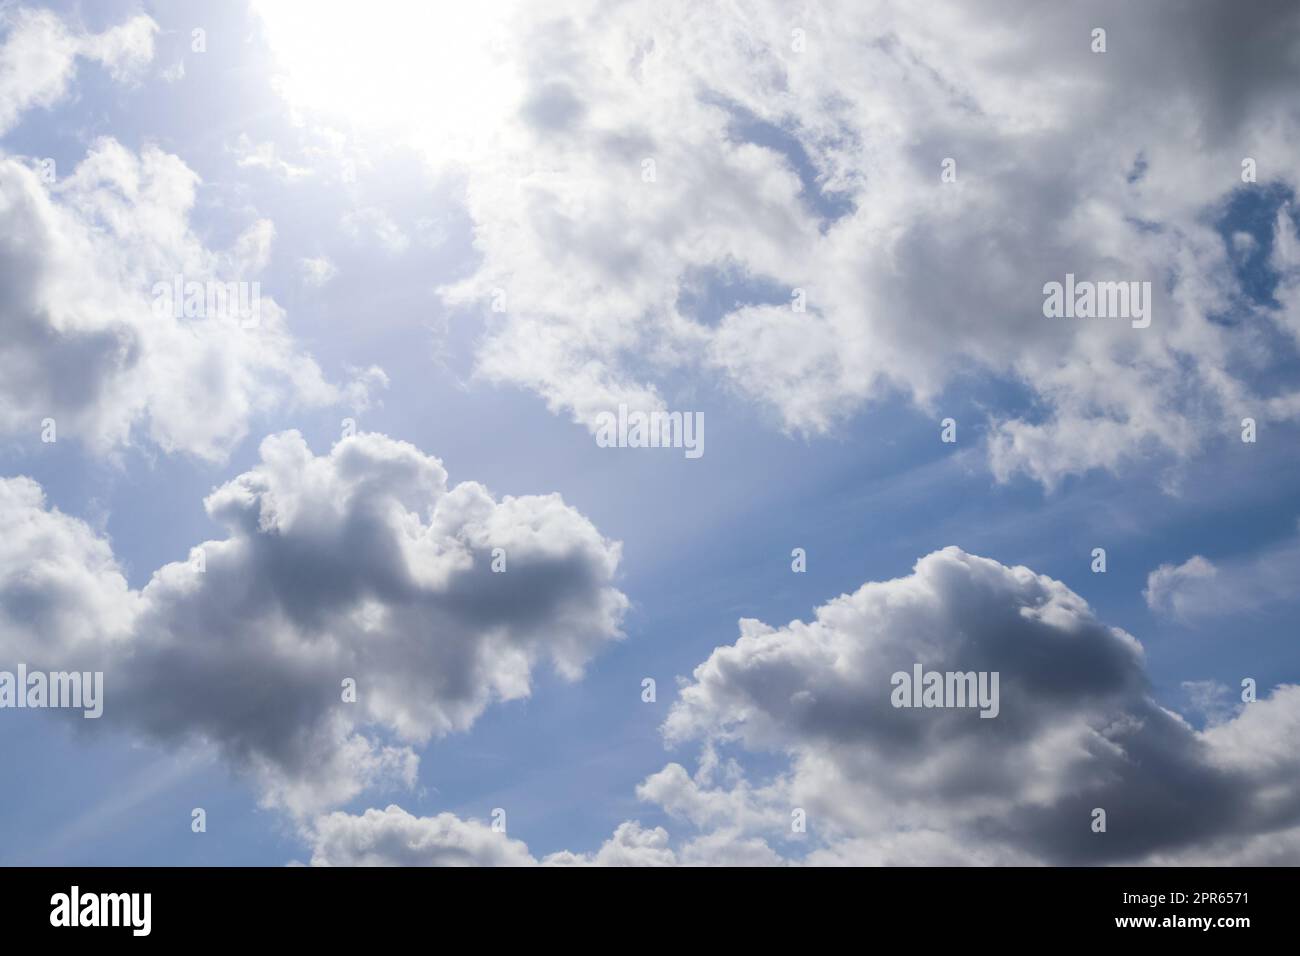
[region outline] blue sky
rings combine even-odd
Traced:
[[[505,807],[511,836],[534,854],[595,854],[626,820],[686,860],[688,832],[751,848],[756,838],[787,858],[882,862],[996,860],[1003,849],[1059,863],[1071,852],[1025,836],[977,845],[975,825],[942,809],[896,826],[943,834],[940,849],[897,850],[848,811],[794,841],[733,819],[703,821],[638,794],[638,785],[672,761],[698,768],[696,739],[666,743],[664,727],[683,678],[738,638],[737,620],[751,617],[778,629],[867,584],[909,577],[919,559],[948,546],[1057,580],[1087,602],[1092,617],[1141,641],[1148,701],[1184,715],[1191,735],[1232,721],[1242,677],[1255,678],[1261,695],[1300,681],[1292,581],[1300,563],[1300,495],[1294,479],[1299,431],[1284,399],[1296,388],[1295,286],[1274,231],[1299,243],[1294,202],[1296,115],[1269,99],[1269,77],[1236,78],[1261,90],[1214,149],[1233,157],[1266,140],[1273,151],[1259,184],[1211,183],[1169,157],[1201,134],[1170,122],[1134,142],[1146,96],[1107,141],[1117,169],[1146,156],[1142,181],[1187,178],[1132,202],[1071,167],[1055,200],[1041,165],[1010,186],[1013,149],[997,141],[1030,120],[1045,123],[1029,165],[1059,160],[1070,129],[1006,107],[1007,78],[975,59],[952,65],[948,81],[979,105],[903,137],[897,157],[923,152],[926,170],[954,149],[964,177],[998,179],[998,187],[909,216],[910,177],[898,202],[874,194],[894,147],[862,139],[921,108],[884,58],[875,120],[865,90],[845,81],[860,110],[794,113],[708,87],[709,70],[681,84],[717,122],[667,143],[659,105],[646,105],[645,132],[669,184],[674,162],[716,133],[732,144],[731,175],[753,175],[759,200],[729,223],[693,225],[688,252],[656,235],[672,215],[632,222],[634,279],[595,259],[619,233],[547,225],[547,207],[512,206],[430,128],[390,131],[285,94],[274,78],[294,68],[258,13],[235,3],[48,4],[70,32],[93,36],[144,14],[157,26],[126,76],[83,53],[51,105],[27,105],[0,138],[0,155],[28,164],[52,156],[62,180],[108,135],[135,156],[154,146],[199,176],[187,226],[206,249],[225,250],[256,220],[274,223],[274,239],[257,281],[283,310],[292,353],[311,356],[332,384],[379,366],[388,380],[368,400],[274,401],[245,415],[243,435],[214,457],[161,447],[141,420],[107,450],[77,436],[42,445],[37,425],[0,434],[1,477],[34,479],[55,508],[107,542],[131,590],[145,589],[155,571],[228,532],[203,509],[206,495],[259,465],[264,437],[296,429],[318,457],[339,441],[343,418],[440,459],[453,483],[479,481],[495,498],[553,493],[623,551],[607,587],[627,596],[621,639],[600,643],[574,681],[538,660],[525,698],[490,701],[466,728],[420,741],[415,785],[388,781],[307,813],[275,805],[230,753],[201,735],[170,740],[112,712],[96,724],[33,711],[0,711],[0,747],[14,783],[0,791],[0,862],[11,864],[261,864],[349,857],[315,815],[398,805],[421,820],[446,812],[468,827]],[[1158,287],[1156,323],[1179,323],[1166,340],[1137,339],[1120,361],[1035,315],[1042,281],[1126,261]],[[702,692],[682,713],[718,725],[700,736],[743,772],[745,801],[766,784],[808,792],[814,744],[731,712]],[[694,461],[671,449],[598,448],[588,424],[593,407],[644,393],[648,382],[665,407],[703,412],[707,453]],[[813,308],[823,325],[774,347],[737,348],[730,330],[784,321],[791,286],[829,289],[830,275],[803,261],[804,236],[823,236],[819,257],[889,300],[890,320],[846,283]],[[536,40],[521,69],[525,97],[561,76],[587,108],[575,123],[638,122],[625,101],[583,85],[596,72],[555,66],[573,32],[506,22]],[[1186,615],[1143,597],[1152,572],[1196,555],[1216,565],[1218,591]],[[1295,817],[1115,851],[1114,860],[1235,848],[1271,834],[1299,853]],[[648,13],[612,23],[589,47],[657,49],[666,75],[680,68],[673,43],[703,24],[663,25]],[[604,168],[579,141],[548,152],[557,127],[523,153],[534,174],[502,173],[518,191],[566,163],[574,177]],[[493,316],[482,294],[507,278],[531,298],[522,325]],[[1074,214],[1101,232],[1140,208],[1158,226],[1087,242],[1060,224]],[[1130,402],[1129,437],[1101,450],[1087,428],[1117,415],[1105,399]],[[1115,53],[1157,36],[1118,7],[1107,11]],[[1046,430],[998,464],[994,448],[1008,421]],[[778,90],[820,104],[825,80],[794,69]],[[901,13],[892,40],[923,55],[934,37]],[[1257,404],[1237,405],[1206,385],[1203,365],[1234,380]],[[1186,682],[1215,682],[1231,713],[1199,710]],[[1051,223],[1042,262],[1015,262],[1035,224]],[[965,277],[988,269],[989,290],[947,290],[945,263]],[[642,321],[647,339],[620,353],[574,342],[614,342]],[[304,280],[302,260],[325,257],[336,271],[320,286]],[[571,351],[552,368],[538,328],[552,328]],[[860,802],[892,833],[886,796],[863,789]],[[359,12],[356,31],[402,32],[404,23]],[[682,283],[682,295],[644,292],[665,269]],[[759,37],[776,14],[757,13],[730,30]],[[930,324],[931,312],[967,299],[971,312]],[[1236,420],[1254,412],[1259,441],[1240,442]],[[24,4],[0,4],[11,41]],[[1038,37],[1075,29],[1066,19],[1032,26]],[[1204,273],[1220,292],[1176,293]],[[790,244],[791,275],[777,275],[781,234]],[[190,808],[207,809],[208,833],[190,832]],[[1021,302],[1002,295],[1018,270],[1026,274]],[[847,231],[898,236],[887,251]],[[738,246],[750,215],[765,241]],[[940,420],[957,419],[957,443],[940,441]],[[1094,547],[1107,549],[1106,574],[1089,570]],[[791,573],[794,547],[807,549],[807,573]],[[641,702],[642,678],[657,680],[657,702]],[[206,29],[206,52],[191,50],[193,27]],[[1222,346],[1204,328],[1240,330]],[[781,361],[817,394],[789,385]],[[1031,316],[1009,333],[1000,313]],[[605,394],[595,394],[584,375],[595,366]],[[628,186],[593,185],[596,201]],[[571,31],[591,23],[575,4]],[[271,163],[246,162],[265,143]],[[469,302],[447,290],[471,282]]]

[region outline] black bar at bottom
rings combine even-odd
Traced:
[[[847,932],[862,943],[911,926],[919,944],[944,940],[987,941],[1098,938],[1149,940],[1202,938],[1227,945],[1292,929],[1297,868],[806,869],[524,870],[237,868],[219,869],[129,868],[0,868],[0,921],[7,942],[38,935],[52,940],[74,934],[79,943],[106,941],[224,942],[276,940],[339,942],[394,938],[395,934],[422,934],[434,946],[455,945],[462,934],[498,945],[513,934],[533,945],[570,939],[617,941],[661,936],[759,941],[769,945]]]

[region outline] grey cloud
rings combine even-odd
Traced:
[[[950,548],[923,557],[907,577],[866,585],[817,609],[813,620],[774,628],[747,619],[735,644],[717,648],[686,682],[663,727],[669,745],[701,744],[696,773],[674,762],[643,780],[635,795],[678,821],[673,833],[627,821],[593,853],[558,852],[541,861],[550,865],[954,865],[1168,863],[1286,864],[1300,859],[1300,763],[1292,743],[1300,728],[1300,687],[1287,685],[1198,732],[1177,714],[1158,706],[1147,687],[1141,647],[1129,634],[1098,621],[1086,603],[1057,580]],[[930,670],[994,669],[1002,674],[1000,715],[985,721],[974,710],[896,709],[889,705],[891,673],[920,661]],[[436,864],[460,842],[443,817],[419,819],[368,812],[346,824],[370,833],[366,846],[391,842],[393,832],[422,832],[384,853],[356,858],[391,864]],[[1093,809],[1106,810],[1106,832],[1092,832]],[[792,810],[806,813],[807,832],[792,831]]]
[[[529,99],[524,108],[524,115],[533,126],[547,132],[562,132],[581,119],[584,112],[583,104],[569,87],[559,83],[550,83],[543,86]]]
[[[707,766],[693,779],[677,766],[649,778],[640,793],[706,832],[730,815],[751,833],[774,835],[788,825],[789,807],[805,806],[822,843],[814,846],[809,861],[888,861],[925,832],[922,856],[970,862],[1100,863],[1143,860],[1155,854],[1185,852],[1229,837],[1248,838],[1300,824],[1300,797],[1278,800],[1272,793],[1300,794],[1300,761],[1276,751],[1280,729],[1300,721],[1300,688],[1284,686],[1234,717],[1199,734],[1179,716],[1156,705],[1148,690],[1140,647],[1130,635],[1097,621],[1085,602],[1058,581],[949,548],[921,559],[909,577],[868,585],[818,609],[814,621],[774,629],[749,621],[736,644],[719,648],[697,669],[664,724],[667,738],[783,755],[789,765],[765,788],[713,783]],[[897,710],[889,704],[891,672],[909,669],[915,660],[928,670],[1001,672],[1001,713],[992,721],[961,709]],[[1097,806],[1107,811],[1107,832],[1091,832],[1091,812]]]
[[[627,600],[612,584],[621,550],[556,495],[496,498],[472,481],[449,487],[442,464],[407,444],[370,433],[341,441],[327,456],[314,456],[296,432],[265,439],[259,465],[211,493],[206,502],[209,514],[227,529],[227,538],[203,543],[204,572],[185,562],[167,565],[139,592],[128,590],[106,544],[82,523],[43,508],[39,488],[25,478],[3,482],[4,521],[25,532],[0,543],[0,647],[7,658],[23,652],[31,665],[105,670],[108,701],[102,723],[169,741],[205,740],[256,781],[264,800],[302,815],[346,800],[375,782],[412,783],[416,766],[415,748],[436,736],[467,729],[492,701],[526,697],[534,668],[548,661],[564,678],[577,679],[587,661],[619,633]],[[65,581],[54,570],[34,578],[26,569],[57,556],[63,564],[87,554],[87,569]],[[357,681],[357,703],[341,702],[343,679]],[[504,574],[489,569],[496,548],[506,555]]]

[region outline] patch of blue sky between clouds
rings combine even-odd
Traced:
[[[855,211],[855,201],[850,193],[826,189],[824,174],[816,168],[798,132],[785,125],[759,117],[741,105],[716,95],[708,94],[701,97],[702,101],[715,104],[726,111],[729,117],[728,134],[733,142],[751,143],[779,153],[799,178],[802,187],[800,197],[810,212],[820,220],[820,229],[823,233],[838,220]]]

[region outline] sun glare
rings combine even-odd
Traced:
[[[372,0],[360,5],[339,0],[260,0],[254,5],[265,26],[267,38],[278,65],[281,92],[296,109],[317,113],[360,129],[378,131],[416,140],[428,148],[483,136],[515,103],[516,82],[502,42],[511,4],[503,2],[449,2],[413,3],[408,0]]]

